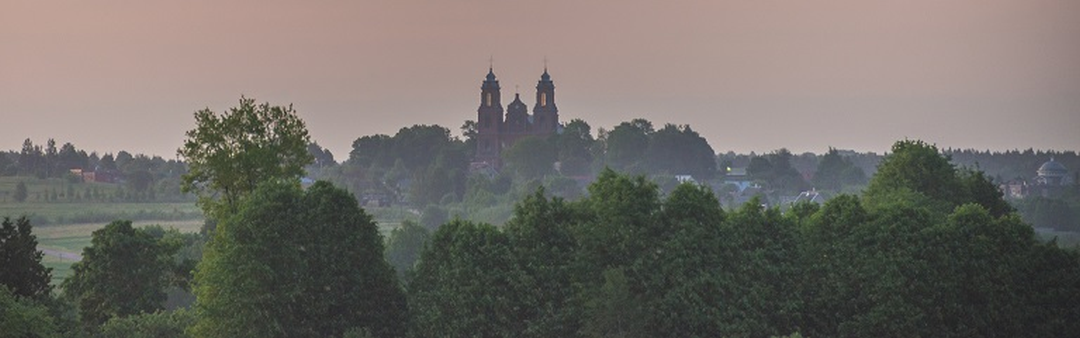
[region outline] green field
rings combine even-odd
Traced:
[[[68,254],[81,254],[83,249],[91,245],[92,232],[105,226],[107,223],[91,223],[45,226],[34,226],[33,231],[37,237],[39,250],[46,250],[47,254],[43,258],[43,265],[53,268],[52,275],[52,285],[59,285],[62,280],[71,274],[70,265],[76,260],[69,258],[62,258],[49,253],[53,251]],[[203,223],[201,219],[190,221],[146,221],[132,222],[138,227],[157,224],[167,228],[175,228],[182,232],[198,232]]]
[[[52,269],[52,283],[58,286],[62,280],[71,274],[71,265],[84,249],[90,245],[92,232],[115,220],[131,220],[135,226],[158,225],[175,228],[182,232],[198,232],[203,223],[203,217],[200,209],[192,202],[146,202],[142,203],[124,202],[69,201],[63,200],[48,202],[38,196],[56,190],[65,192],[70,184],[76,192],[82,193],[86,188],[110,191],[116,189],[116,184],[92,183],[70,183],[60,179],[41,179],[22,177],[0,177],[0,217],[16,218],[24,215],[30,219],[41,250],[47,251],[42,263]],[[370,208],[366,210],[378,224],[380,233],[385,237],[405,219],[419,219],[415,211],[399,207],[387,208]],[[11,197],[18,182],[25,182],[31,195],[25,203],[14,202]]]

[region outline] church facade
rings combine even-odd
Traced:
[[[545,67],[536,87],[535,104],[530,115],[527,105],[521,100],[519,93],[515,93],[514,100],[507,105],[505,111],[501,102],[501,95],[499,83],[491,67],[482,84],[480,94],[480,106],[477,111],[476,129],[476,143],[475,162],[495,168],[501,167],[500,154],[520,139],[531,136],[545,137],[556,133],[560,127],[558,109],[555,103],[555,87]]]

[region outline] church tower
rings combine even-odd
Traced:
[[[559,124],[558,108],[555,103],[555,87],[547,71],[546,65],[544,71],[536,87],[536,103],[533,109],[534,117],[533,126],[533,133],[540,134],[551,134],[555,132]]]
[[[501,102],[500,87],[492,68],[489,66],[489,72],[481,87],[481,102],[477,112],[477,147],[476,156],[478,160],[490,161],[493,163],[498,160],[500,153],[500,142],[499,138],[502,131],[503,119],[503,109]]]

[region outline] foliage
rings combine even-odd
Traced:
[[[28,192],[26,184],[23,182],[19,182],[13,194],[13,199],[17,202],[25,202],[28,196]]]
[[[193,325],[195,321],[194,312],[185,308],[173,311],[159,311],[151,313],[143,313],[126,317],[119,317],[110,319],[100,327],[100,332],[95,336],[102,338],[185,338],[190,336],[186,333],[187,328]]]
[[[243,201],[235,214],[223,220],[207,247],[195,275],[196,312],[197,322],[191,331],[198,337],[247,337],[340,336],[349,328],[365,328],[378,337],[402,336],[406,320],[404,297],[395,278],[393,269],[383,258],[384,249],[382,239],[372,218],[363,211],[349,193],[320,180],[305,191],[295,185],[282,182],[267,182]]]
[[[672,124],[668,124],[650,135],[649,143],[642,159],[651,173],[656,174],[683,175],[691,175],[698,179],[710,179],[715,175],[717,170],[714,151],[705,139],[687,125],[677,126]]]
[[[502,156],[505,163],[506,170],[510,171],[520,180],[525,181],[533,179],[540,178],[553,172],[553,165],[557,158],[555,146],[551,139],[544,138],[536,136],[529,136],[514,142],[512,146],[504,150]]]
[[[47,268],[42,265],[43,252],[37,249],[38,242],[36,237],[32,232],[31,222],[25,217],[20,217],[13,223],[10,218],[5,217],[0,225],[0,286],[6,286],[15,296],[39,299],[43,297],[48,297],[51,290],[50,281],[51,268]]]
[[[419,337],[439,336],[508,337],[520,332],[523,325],[519,312],[523,310],[514,283],[519,273],[513,263],[507,236],[492,226],[458,220],[454,220],[439,228],[434,234],[429,245],[425,248],[416,267],[416,273],[409,286],[409,302],[412,315],[413,335]]]
[[[866,180],[865,174],[861,168],[857,167],[851,159],[845,156],[841,156],[838,150],[830,147],[827,153],[822,156],[819,162],[812,181],[813,185],[818,189],[834,191],[841,191],[844,187],[865,184]]]
[[[401,226],[392,230],[388,240],[385,256],[390,265],[394,267],[400,280],[407,281],[417,261],[424,246],[427,242],[430,235],[429,229],[421,226],[415,222],[408,220],[402,222]]]
[[[88,328],[96,327],[109,319],[162,309],[166,297],[164,289],[168,286],[173,256],[178,247],[161,242],[142,229],[133,228],[130,221],[114,221],[103,228],[93,232],[92,245],[83,250],[83,259],[72,266],[73,274],[61,284],[66,296],[76,303],[82,323]]]
[[[639,163],[648,147],[650,134],[654,132],[651,122],[643,119],[635,119],[629,122],[624,122],[616,126],[602,138],[605,145],[604,161],[606,165],[620,171],[637,173],[642,171]]]
[[[235,209],[241,198],[255,189],[258,184],[269,181],[294,181],[304,174],[304,167],[313,161],[313,156],[307,150],[310,140],[304,123],[291,107],[272,106],[268,103],[256,105],[255,100],[242,97],[239,105],[220,115],[208,109],[195,112],[196,128],[186,132],[187,139],[176,154],[187,161],[189,170],[183,177],[182,187],[184,192],[196,192],[200,197],[200,204],[209,216],[224,217],[222,213]]]
[[[726,213],[708,187],[679,184],[663,199],[657,186],[641,177],[627,177],[605,169],[590,187],[586,198],[572,202],[547,197],[544,189],[537,190],[516,205],[513,216],[502,229],[457,220],[439,229],[421,256],[409,292],[416,336],[460,335],[545,337],[632,336],[655,337],[767,336],[996,336],[1068,336],[1077,329],[1075,301],[1080,298],[1080,253],[1037,242],[1032,229],[1007,208],[985,175],[966,168],[957,170],[935,148],[916,141],[902,141],[883,162],[873,188],[862,196],[840,194],[823,205],[795,205],[786,215],[755,200]],[[923,183],[936,182],[954,187],[949,193]],[[786,156],[782,152],[763,158],[767,165]],[[904,173],[897,166],[918,168]]]
[[[792,194],[807,190],[809,187],[798,170],[793,167],[791,163],[793,156],[788,150],[783,148],[766,155],[752,158],[747,167],[747,173],[751,179],[767,185],[771,188],[787,194]]]
[[[44,338],[59,337],[56,321],[50,314],[46,306],[36,303],[31,299],[19,297],[4,285],[0,285],[0,337],[7,338]]]
[[[561,173],[568,176],[580,176],[588,174],[593,160],[592,148],[596,142],[591,133],[591,128],[588,123],[580,119],[574,119],[564,125],[562,134],[555,134],[556,149]]]

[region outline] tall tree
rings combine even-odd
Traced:
[[[197,322],[192,331],[200,337],[339,337],[351,328],[364,329],[378,337],[397,337],[403,335],[406,322],[404,296],[395,278],[393,269],[385,260],[382,239],[372,218],[361,209],[352,195],[321,180],[306,190],[285,182],[269,182],[261,186],[242,202],[237,212],[222,221],[206,249],[195,275],[196,312]]]
[[[517,336],[525,325],[522,321],[520,296],[513,283],[521,278],[511,255],[507,236],[491,225],[455,220],[439,228],[422,254],[416,269],[416,274],[409,286],[410,307],[412,312],[413,335],[419,337],[508,337]]]
[[[91,246],[84,249],[83,259],[72,266],[73,274],[66,279],[62,285],[66,295],[75,301],[83,324],[88,328],[97,326],[109,319],[162,309],[166,298],[165,290],[168,285],[173,263],[173,256],[179,248],[159,241],[142,229],[133,228],[130,221],[115,221],[92,233]]]
[[[49,284],[51,277],[51,268],[46,268],[41,263],[43,252],[37,249],[37,238],[32,232],[32,227],[27,217],[21,217],[13,222],[6,216],[0,224],[0,285],[8,287],[14,295],[24,297],[37,298],[48,297],[52,288]]]
[[[28,196],[28,190],[26,185],[24,182],[20,181],[16,186],[15,190],[12,197],[17,202],[25,202]]]
[[[560,163],[560,172],[567,176],[580,176],[588,174],[593,160],[592,148],[596,142],[591,133],[591,127],[584,120],[578,119],[574,119],[563,126],[563,133],[554,135],[556,139],[558,160]]]
[[[679,126],[668,124],[650,135],[648,146],[644,154],[644,160],[651,172],[672,175],[691,175],[699,179],[710,179],[716,174],[716,156],[712,148],[705,139],[687,125]]]
[[[649,143],[649,135],[654,132],[651,122],[643,119],[635,119],[629,122],[624,122],[615,127],[608,133],[604,139],[604,143],[606,147],[605,156],[605,163],[612,168],[620,171],[639,172],[642,170],[640,163],[647,148]]]
[[[387,242],[386,255],[387,260],[395,269],[399,278],[406,281],[411,274],[414,267],[424,246],[427,242],[430,234],[426,227],[422,226],[411,220],[406,220],[402,222],[401,226],[392,230]]]
[[[196,128],[186,132],[187,139],[177,153],[187,161],[189,171],[183,177],[183,192],[197,192],[200,205],[211,217],[221,217],[221,213],[234,210],[242,197],[247,195],[260,184],[267,181],[296,181],[304,172],[304,167],[313,161],[313,156],[306,150],[310,140],[304,123],[292,107],[272,106],[268,103],[256,105],[255,100],[242,97],[239,105],[220,115],[208,109],[195,112]]]

